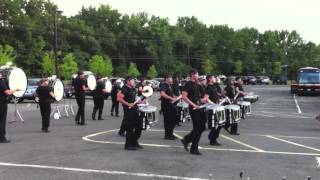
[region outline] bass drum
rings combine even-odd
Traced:
[[[64,86],[61,80],[57,79],[53,81],[51,81],[49,82],[49,86],[52,90],[54,95],[56,96],[55,99],[55,100],[59,102],[60,101],[63,99],[64,95]]]
[[[87,75],[85,76],[86,82],[86,84],[90,91],[91,89],[91,91],[95,90],[97,84],[96,79],[93,75]]]
[[[25,73],[22,69],[15,67],[10,67],[6,68],[0,69],[0,73],[2,74],[2,78],[5,79],[9,89],[12,90],[16,90],[18,89],[20,91],[16,91],[13,95],[17,98],[21,98],[24,95],[27,88],[28,80],[27,82],[27,77]]]

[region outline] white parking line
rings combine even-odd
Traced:
[[[275,117],[273,116],[261,114],[251,114],[254,116],[261,116],[273,118]]]
[[[230,138],[229,140],[253,149],[254,150],[234,149],[217,148],[207,147],[199,147],[199,149],[201,149],[211,151],[220,151],[237,152],[256,153],[269,154],[290,155],[311,156],[320,156],[320,153],[309,153],[291,152],[271,151],[267,151],[260,149]],[[119,130],[117,129],[113,130],[111,130],[100,132],[82,137],[82,139],[88,142],[98,143],[103,144],[107,144],[124,145],[124,142],[110,141],[94,140],[89,138],[91,138],[99,135],[106,134]],[[183,146],[173,145],[150,144],[145,143],[141,143],[141,145],[145,146],[163,148],[179,148],[183,149]],[[154,131],[159,132],[164,130],[159,130],[155,129],[151,131]],[[258,135],[266,137],[271,135]],[[189,132],[187,131],[178,131],[181,132]],[[224,136],[225,137],[229,138],[230,137]]]
[[[308,119],[312,118],[312,119],[315,117],[308,117],[300,115],[296,115],[288,114],[289,113],[285,114],[272,112],[266,111],[258,111],[261,113],[270,114],[284,116],[297,118]]]
[[[289,141],[282,139],[269,135],[266,136],[266,137],[277,140],[290,144],[301,147],[312,150],[320,152],[320,149],[315,148],[313,147],[300,144],[290,141]]]
[[[317,168],[320,168],[320,157],[316,157],[317,164]]]
[[[23,167],[28,168],[45,169],[54,170],[69,171],[74,172],[91,173],[95,173],[113,175],[124,175],[128,176],[145,177],[155,179],[167,179],[196,180],[204,180],[206,179],[200,178],[187,177],[173,176],[156,174],[136,173],[121,171],[98,170],[92,169],[88,169],[74,168],[66,167],[50,166],[40,165],[26,164],[22,164],[10,163],[0,162],[0,166],[13,167]]]
[[[298,110],[298,113],[301,114],[302,113],[300,107],[296,98],[295,93],[293,96],[295,104]]]
[[[252,146],[242,142],[226,136],[222,135],[219,135],[222,137],[226,139],[236,143],[244,146],[259,152],[265,152],[265,151],[259,148],[255,147]]]

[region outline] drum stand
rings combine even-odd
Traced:
[[[53,114],[58,113],[59,117],[58,119],[60,119],[62,116],[60,112],[60,108],[58,104],[56,103],[54,110],[52,111],[50,116],[55,115]]]
[[[18,99],[19,98],[14,97],[14,101],[15,107],[14,118],[8,123],[12,123],[17,121],[17,117],[19,117],[20,120],[23,124],[24,122],[24,120],[19,111],[17,107]]]
[[[75,115],[71,101],[71,99],[69,99],[69,104],[65,104],[65,99],[64,102],[64,110],[67,117],[69,117],[69,115],[71,115],[74,116]],[[69,113],[69,109],[70,110],[70,114]]]

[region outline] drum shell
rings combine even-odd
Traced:
[[[227,105],[226,107],[225,105],[226,120],[231,124],[233,124],[239,122],[240,120],[241,113],[240,108],[238,105],[236,109],[236,105]]]

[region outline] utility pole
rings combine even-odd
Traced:
[[[54,48],[55,64],[55,70],[57,78],[60,78],[59,64],[58,59],[58,14],[61,14],[63,11],[56,10],[54,16]]]

